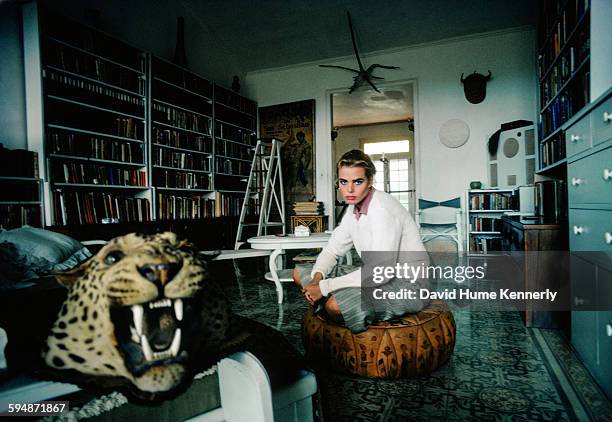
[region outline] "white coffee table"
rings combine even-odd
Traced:
[[[266,274],[266,278],[270,277],[276,286],[278,301],[279,304],[283,302],[284,295],[279,274],[279,269],[277,265],[277,259],[285,250],[294,249],[310,249],[323,248],[328,242],[331,236],[331,233],[313,233],[309,236],[305,237],[297,237],[292,234],[287,235],[283,237],[274,235],[259,236],[250,238],[247,240],[250,244],[252,249],[265,250],[272,250],[269,259],[269,265],[270,273]]]

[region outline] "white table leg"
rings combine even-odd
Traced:
[[[277,264],[276,260],[278,256],[282,253],[282,249],[275,249],[271,254],[269,260],[269,267],[271,275],[276,286],[277,293],[278,299],[278,304],[283,303],[284,294],[277,270]]]

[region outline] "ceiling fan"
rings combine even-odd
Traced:
[[[380,91],[373,83],[372,79],[377,79],[382,80],[382,77],[373,76],[373,72],[376,68],[393,69],[400,69],[396,66],[388,66],[377,64],[372,64],[366,70],[364,67],[360,58],[355,40],[355,36],[350,13],[347,11],[348,20],[354,52],[359,66],[359,70],[353,69],[347,67],[334,65],[318,65],[321,67],[337,68],[350,71],[356,74],[353,78],[354,82],[349,91],[350,94],[365,83],[368,83],[375,91],[380,93]]]

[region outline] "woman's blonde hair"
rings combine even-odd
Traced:
[[[368,179],[372,179],[376,173],[376,169],[370,157],[362,151],[358,149],[353,149],[343,154],[337,164],[337,174],[341,167],[361,167],[365,169],[365,174]]]

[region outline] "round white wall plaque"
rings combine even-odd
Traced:
[[[439,132],[439,136],[441,143],[450,148],[457,148],[463,145],[467,142],[470,133],[468,125],[463,121],[459,119],[451,119],[442,124]]]

